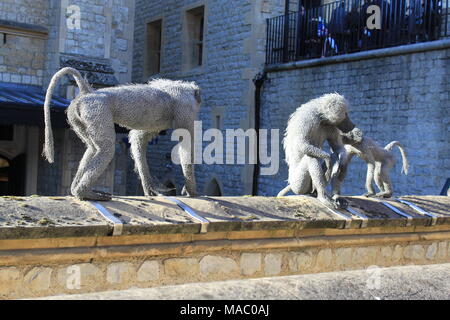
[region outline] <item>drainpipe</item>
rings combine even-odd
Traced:
[[[256,137],[256,163],[254,169],[253,175],[252,194],[254,196],[256,196],[258,192],[258,180],[260,169],[259,146],[259,133],[260,127],[261,93],[261,89],[263,85],[265,80],[267,80],[267,72],[263,71],[258,73],[253,80],[255,87],[255,129],[257,134]]]

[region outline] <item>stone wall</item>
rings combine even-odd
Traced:
[[[42,85],[44,64],[44,56],[46,41],[47,40],[33,37],[26,37],[9,34],[2,35],[0,46],[0,81],[27,84]],[[49,12],[48,1],[40,0],[37,1],[33,0],[6,0],[0,2],[0,20],[6,20],[21,23],[26,23],[30,25],[42,27],[48,25],[48,17],[47,13]],[[6,37],[4,42],[3,37]]]
[[[450,50],[443,40],[442,45],[448,49],[424,50],[392,54],[394,49],[385,49],[378,54],[372,54],[371,58],[360,59],[339,63],[327,64],[324,58],[323,63],[285,71],[268,73],[269,80],[265,82],[262,95],[262,128],[278,128],[284,132],[289,115],[303,103],[322,94],[335,91],[344,95],[350,102],[352,106],[350,115],[355,124],[364,130],[366,134],[383,146],[393,140],[398,140],[405,146],[410,164],[410,172],[408,176],[401,174],[401,160],[398,150],[394,150],[397,162],[391,173],[396,194],[439,194],[446,180],[450,175],[450,143],[448,138],[450,133],[450,118],[448,110],[450,101],[449,63]],[[343,194],[363,194],[366,169],[365,163],[355,157],[350,167],[350,171],[343,187]],[[280,170],[276,176],[262,176],[259,181],[260,195],[274,195],[285,186],[288,174],[282,149],[280,151]],[[355,56],[362,57],[364,53]]]

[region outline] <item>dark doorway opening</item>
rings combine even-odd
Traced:
[[[178,195],[176,193],[176,186],[171,182],[169,181],[164,184],[167,189],[169,189],[169,191],[165,192],[165,195],[170,196],[174,196]]]
[[[6,157],[0,156],[0,195],[10,195],[21,196],[25,195],[26,168],[26,157],[24,153],[18,156],[11,160],[7,159]]]
[[[206,189],[206,195],[209,196],[222,196],[222,193],[219,185],[216,179],[214,177],[209,183]]]

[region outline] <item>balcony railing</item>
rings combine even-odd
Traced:
[[[307,10],[301,9],[297,12],[291,12],[285,15],[267,19],[266,65],[272,64],[330,56],[374,49],[436,40],[450,36],[450,0],[347,0],[345,1],[338,1]],[[377,5],[380,10],[372,11],[374,7],[368,10],[371,5]]]

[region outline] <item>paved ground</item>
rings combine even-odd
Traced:
[[[276,299],[384,299],[392,300],[399,299],[450,299],[450,264],[441,264],[439,265],[410,266],[350,271],[268,278],[204,283],[198,283],[142,289],[135,289],[86,294],[49,297],[44,299],[119,299],[123,300],[146,299],[173,299],[177,300],[188,299]]]

